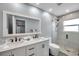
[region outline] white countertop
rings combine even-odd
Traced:
[[[15,43],[11,44],[13,43],[9,44],[11,43],[7,44],[6,43],[2,45],[0,45],[0,52],[1,52],[13,49],[21,47],[26,46],[37,43],[44,41],[49,40],[48,38],[44,38],[40,37],[41,38],[34,39],[30,41],[26,41]]]

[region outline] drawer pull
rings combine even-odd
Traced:
[[[28,49],[31,50],[35,48],[33,48]]]
[[[30,54],[32,55],[28,55],[30,56],[34,56],[34,53]]]

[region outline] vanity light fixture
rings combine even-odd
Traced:
[[[21,7],[21,4],[19,3],[14,3],[14,5],[13,3],[14,7]]]
[[[34,14],[38,14],[39,12],[38,8],[34,7],[31,7],[30,10],[31,13]]]
[[[36,3],[36,5],[39,5],[41,3]]]

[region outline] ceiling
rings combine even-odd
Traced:
[[[59,16],[72,12],[79,10],[79,3],[60,3],[60,5],[57,4],[59,3],[31,3],[31,4],[44,10],[48,11],[57,16]],[[50,8],[50,12],[49,10]]]

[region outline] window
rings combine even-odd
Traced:
[[[68,31],[77,32],[79,31],[79,19],[74,19],[72,20],[68,20],[63,22],[64,30],[64,31]]]

